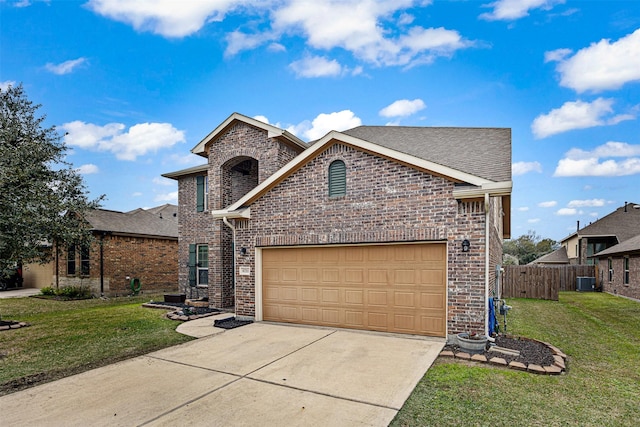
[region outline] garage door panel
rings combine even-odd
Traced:
[[[263,248],[262,260],[263,282],[263,319],[267,320],[393,332],[441,336],[446,336],[446,245],[439,243],[420,243],[418,244],[303,247],[295,248]]]

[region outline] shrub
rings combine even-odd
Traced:
[[[52,287],[45,287],[41,289],[41,293],[42,295],[51,296],[55,296],[56,294],[56,290]]]
[[[87,299],[92,298],[92,294],[90,288],[83,286],[65,286],[57,289],[50,287],[46,287],[41,289],[41,295],[60,297],[62,299]]]

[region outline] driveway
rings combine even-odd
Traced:
[[[173,426],[177,425],[204,426],[386,426],[394,417],[417,383],[431,365],[444,345],[444,339],[439,339],[266,323],[255,323],[226,331],[210,328],[221,333],[5,396],[0,398],[0,411],[3,425],[126,426]]]

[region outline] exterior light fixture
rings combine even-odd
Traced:
[[[247,248],[243,247],[240,250],[241,255],[246,255],[247,251]]]
[[[470,243],[468,239],[464,239],[462,242],[462,252],[469,252],[470,250]]]

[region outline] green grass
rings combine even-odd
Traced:
[[[30,298],[0,299],[0,315],[2,319],[27,322],[32,326],[8,331],[0,331],[0,395],[37,383],[48,381],[191,340],[191,338],[175,332],[178,323],[164,318],[166,311],[144,308],[140,305],[152,298],[147,296],[116,298],[105,300],[97,299],[73,301],[60,301]]]
[[[568,355],[567,373],[560,376],[545,376],[460,362],[450,359],[439,359],[423,378],[394,420],[391,426],[489,426],[493,425],[588,426],[637,426],[640,414],[640,303],[602,293],[563,292],[558,302],[510,298],[507,302],[515,308],[509,312],[508,327],[510,333],[537,339],[554,344]]]

